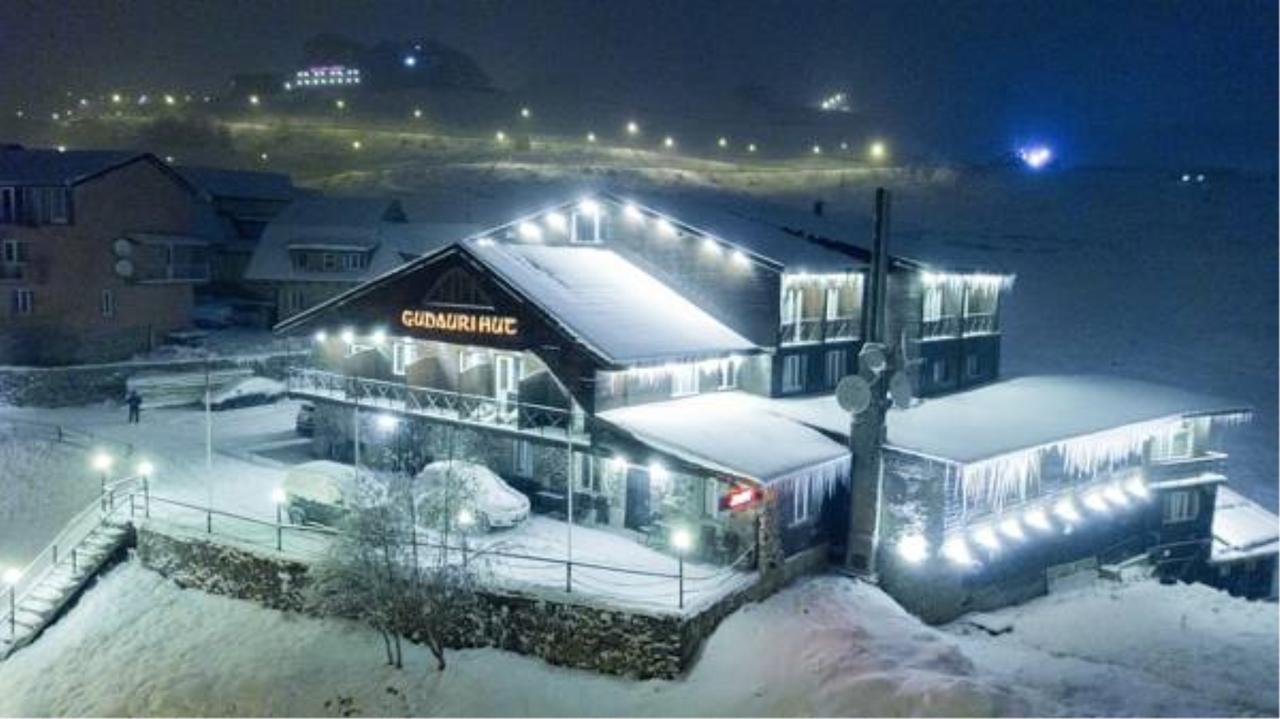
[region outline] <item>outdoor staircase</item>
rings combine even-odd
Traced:
[[[130,531],[127,525],[109,522],[99,524],[44,571],[43,575],[35,579],[21,592],[15,592],[12,596],[14,611],[11,617],[9,611],[11,597],[6,590],[0,597],[0,617],[4,618],[0,626],[0,660],[35,640],[43,630],[59,617],[62,611],[103,568],[128,540]]]

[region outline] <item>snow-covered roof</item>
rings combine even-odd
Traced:
[[[1248,411],[1241,404],[1164,385],[1106,375],[1041,375],[1013,378],[966,391],[924,400],[908,410],[891,409],[887,417],[887,444],[896,448],[960,464],[966,464],[1113,430],[1194,415],[1231,414]],[[848,435],[850,415],[839,407],[833,394],[816,397],[772,402],[772,410],[834,434]]]
[[[611,197],[631,201],[667,216],[673,221],[712,235],[777,263],[790,272],[839,272],[859,270],[866,267],[868,255],[865,250],[851,246],[836,250],[807,238],[797,229],[769,213],[775,209],[754,199],[748,203],[721,196],[715,198],[686,192],[681,194],[631,193]],[[789,211],[777,210],[790,218]],[[814,216],[815,223],[820,224],[820,218]]]
[[[763,399],[738,391],[727,391],[610,410],[600,413],[599,418],[625,431],[656,450],[698,465],[765,483],[780,481],[817,468],[834,468],[847,472],[849,453],[845,446],[799,423],[761,409]]]
[[[1217,488],[1212,530],[1213,541],[1210,561],[1225,562],[1256,558],[1261,556],[1277,554],[1280,549],[1280,517],[1224,485]]]
[[[35,186],[74,185],[86,179],[143,158],[149,158],[158,163],[150,154],[133,151],[69,150],[62,152],[52,149],[29,149],[18,146],[7,146],[0,149],[0,185]]]
[[[472,233],[477,229],[474,225],[463,223],[405,222],[397,202],[383,199],[343,198],[322,197],[296,200],[265,227],[244,275],[249,280],[336,282],[357,283],[376,277],[401,265],[407,261],[438,249]],[[318,272],[297,270],[290,256],[290,249],[310,249],[330,248],[334,251],[366,250],[371,253],[366,268]]]
[[[199,166],[179,166],[174,169],[192,184],[200,188],[215,198],[264,200],[279,202],[288,202],[294,198],[295,192],[289,175],[283,173],[240,170]]]
[[[754,344],[714,319],[699,307],[613,251],[602,247],[527,245],[471,239],[464,244],[478,259],[603,357],[621,364],[636,364],[682,358],[693,358],[759,349]]]

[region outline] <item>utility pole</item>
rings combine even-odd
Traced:
[[[852,412],[849,443],[853,466],[851,482],[849,526],[845,563],[848,569],[871,578],[875,576],[883,473],[881,450],[885,437],[885,418],[889,405],[889,376],[893,373],[895,385],[903,383],[901,352],[886,351],[887,329],[887,286],[890,261],[888,246],[890,200],[887,189],[878,188],[876,192],[873,253],[866,313],[864,317],[864,345],[859,357],[859,376],[870,395],[865,407]]]

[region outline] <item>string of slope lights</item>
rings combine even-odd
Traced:
[[[1030,541],[1035,537],[1046,537],[1057,534],[1068,534],[1086,521],[1104,519],[1111,514],[1135,508],[1150,499],[1150,491],[1141,474],[1126,479],[1094,484],[1041,500],[1021,508],[1002,512],[978,524],[947,534],[936,555],[961,568],[977,568],[983,563],[977,556],[981,552],[989,562],[1007,548]],[[935,556],[927,538],[917,532],[901,536],[896,545],[897,557],[909,564],[920,564]]]

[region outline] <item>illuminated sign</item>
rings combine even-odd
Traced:
[[[756,504],[760,497],[760,493],[758,489],[754,487],[745,485],[736,485],[724,496],[720,500],[720,508],[730,510],[737,511],[745,509]]]
[[[400,322],[405,327],[477,335],[504,336],[516,336],[518,332],[518,318],[507,316],[489,315],[461,312],[453,312],[404,309],[400,316]]]

